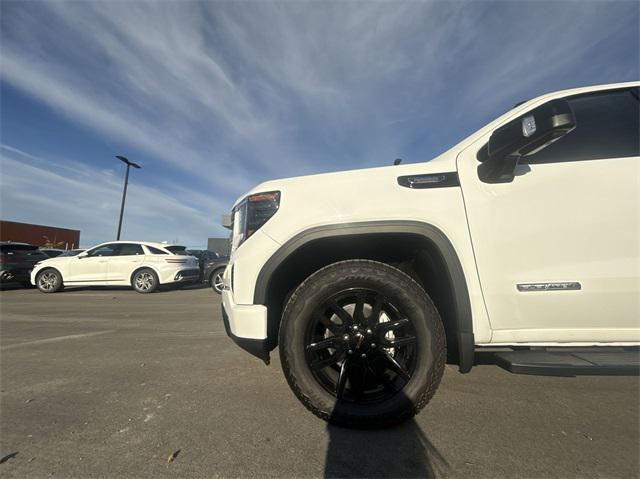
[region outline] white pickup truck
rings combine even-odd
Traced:
[[[638,374],[640,335],[640,82],[572,89],[544,95],[518,105],[432,161],[263,182],[237,201],[232,210],[232,255],[224,276],[223,315],[227,332],[238,345],[269,363],[269,352],[278,345],[284,374],[295,395],[317,416],[337,424],[360,427],[388,426],[411,417],[426,405],[437,389],[447,360],[465,374],[478,362],[487,360],[514,372],[534,374]]]

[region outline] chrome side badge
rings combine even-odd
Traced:
[[[544,291],[560,291],[577,290],[581,290],[581,284],[578,282],[551,282],[549,283],[531,283],[517,284],[517,289],[521,292]]]
[[[533,115],[529,115],[522,119],[522,132],[524,136],[528,138],[533,135],[536,131],[536,124],[535,119]]]

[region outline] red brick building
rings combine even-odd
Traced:
[[[5,241],[24,242],[39,246],[45,246],[54,248],[67,249],[79,248],[80,231],[76,230],[40,225],[30,224],[0,220],[0,241]]]

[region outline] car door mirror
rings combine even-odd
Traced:
[[[78,259],[82,259],[88,257],[88,253],[86,252],[82,252],[77,255]]]
[[[477,159],[482,163],[478,166],[478,174],[481,181],[488,183],[503,183],[513,181],[515,168],[521,157],[536,153],[564,136],[574,129],[576,125],[575,117],[568,102],[563,99],[557,99],[548,102],[528,112],[494,131],[488,142],[478,153]]]

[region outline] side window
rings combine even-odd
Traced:
[[[522,158],[521,163],[533,164],[629,157],[640,156],[640,104],[637,88],[597,92],[567,97],[576,119],[576,128],[562,138],[539,152]]]
[[[107,244],[93,249],[88,252],[88,256],[91,257],[114,256],[120,244]]]
[[[121,244],[117,254],[119,256],[143,255],[145,255],[141,245],[137,244]]]
[[[165,255],[170,254],[165,251],[159,249],[148,245],[146,245],[146,247],[152,254]]]

